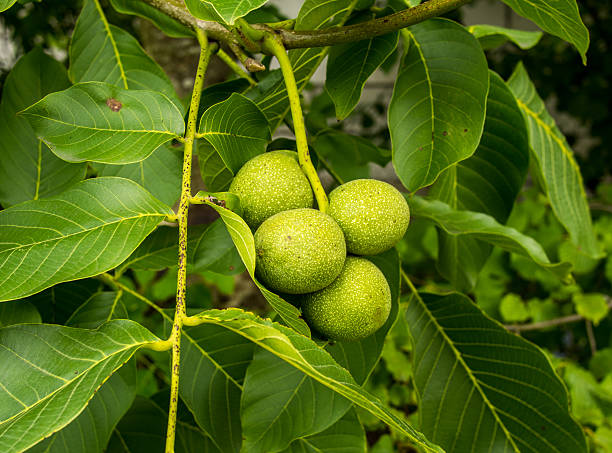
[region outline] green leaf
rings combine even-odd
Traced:
[[[41,315],[33,304],[21,300],[10,302],[0,303],[0,328],[16,324],[31,323],[42,323]]]
[[[577,4],[575,0],[502,0],[518,14],[532,21],[545,31],[559,37],[564,40],[574,45],[581,55],[585,65],[586,63],[586,53],[589,46],[589,34],[587,29],[581,20]]]
[[[59,431],[27,450],[27,453],[72,453],[77,451],[96,452],[104,452],[114,429],[116,425],[129,408],[135,396],[135,392],[121,375],[122,368],[110,377],[97,391],[84,410],[70,423]]]
[[[258,318],[254,314],[237,309],[230,308],[225,310],[209,310],[189,319],[189,323],[213,324],[221,327],[247,339],[259,347],[270,352],[296,368],[301,372],[333,390],[372,414],[427,451],[442,452],[440,448],[430,442],[407,423],[382,405],[376,397],[368,393],[357,385],[349,373],[337,364],[325,350],[308,338],[282,325]]]
[[[150,399],[138,395],[127,414],[121,420],[114,431],[105,453],[163,453],[165,444],[168,414],[167,408],[169,396],[169,392],[161,392]],[[191,453],[195,452],[210,453],[220,453],[203,433],[199,429],[185,407],[179,402],[178,417],[176,431],[175,453]]]
[[[606,297],[604,294],[596,293],[591,293],[589,294],[574,294],[572,298],[576,311],[579,314],[585,318],[593,322],[593,324],[598,325],[600,321],[606,317],[609,311]]]
[[[197,149],[200,172],[203,181],[207,189],[214,192],[227,191],[235,174],[228,168],[219,154],[211,144],[204,140],[199,140]]]
[[[61,282],[93,276],[113,268],[125,260],[144,238],[172,211],[130,180],[109,177],[85,180],[56,197],[26,202],[0,212],[0,300],[10,300],[30,295]]]
[[[226,100],[234,93],[242,93],[252,85],[244,78],[235,79],[219,83],[206,87],[202,92],[199,106],[198,117],[201,117],[206,110],[215,104],[217,104]]]
[[[123,14],[132,14],[149,20],[153,23],[168,36],[177,38],[186,37],[192,37],[196,34],[189,28],[165,14],[159,10],[152,6],[139,0],[109,0],[114,9]]]
[[[362,453],[366,451],[367,445],[365,432],[354,410],[350,410],[346,415],[324,431],[307,437],[295,440],[283,453],[316,453],[332,451],[335,453]]]
[[[523,65],[519,64],[508,81],[508,85],[516,97],[519,106],[527,123],[532,154],[537,165],[538,176],[547,192],[554,214],[568,231],[574,244],[586,254],[594,258],[600,257],[600,251],[595,238],[589,209],[579,167],[566,140],[547,111],[544,103],[537,93]]]
[[[15,4],[17,0],[0,0],[0,12],[2,12],[8,9],[13,5]]]
[[[268,0],[186,0],[186,4],[193,15],[201,19],[220,21],[232,26],[236,19],[240,18],[246,15],[251,11],[256,9],[265,4]]]
[[[174,204],[180,196],[182,173],[182,154],[167,144],[164,144],[159,147],[150,155],[145,159],[136,163],[124,165],[96,164],[93,165],[98,172],[98,176],[115,176],[130,179],[136,182],[161,201],[170,206]]]
[[[542,36],[542,32],[536,31],[527,31],[514,29],[484,24],[486,25],[472,25],[467,28],[479,41],[484,50],[488,50],[499,46],[509,41],[515,44],[520,48],[524,50],[530,49],[538,43]]]
[[[394,32],[367,40],[332,46],[328,56],[325,88],[334,102],[338,119],[344,119],[351,113],[359,101],[365,82],[397,47],[399,32]]]
[[[0,362],[4,365],[0,370],[0,382],[3,390],[0,394],[0,449],[7,452],[22,451],[63,427],[82,411],[98,387],[118,368],[130,358],[137,349],[158,339],[142,326],[129,320],[116,320],[105,324],[96,331],[53,325],[18,325],[0,329]]]
[[[547,357],[536,346],[509,332],[488,317],[465,296],[457,293],[447,295],[424,294],[413,296],[407,308],[406,315],[414,345],[414,381],[420,397],[419,408],[420,420],[428,438],[444,447],[448,453],[472,451],[555,452],[588,452],[582,428],[570,417],[567,391],[553,369]]]
[[[390,156],[367,139],[357,136],[333,130],[327,130],[316,136],[313,146],[319,158],[324,161],[326,166],[340,181],[345,182],[350,180],[370,177],[369,163],[374,162],[381,166],[387,165]]]
[[[310,337],[310,331],[305,321],[300,318],[300,311],[295,307],[264,287],[255,277],[255,263],[256,255],[253,235],[251,230],[241,217],[235,213],[227,209],[221,207],[209,201],[205,192],[199,192],[195,198],[200,198],[201,202],[210,206],[218,212],[226,226],[228,231],[249,274],[268,302],[286,324],[304,336]]]
[[[94,329],[99,327],[105,322],[115,319],[128,319],[128,315],[124,305],[121,301],[121,293],[113,291],[103,291],[97,293],[92,296],[82,305],[75,310],[66,322],[66,325],[88,329]]]
[[[45,54],[41,48],[36,48],[19,59],[7,77],[3,87],[0,109],[0,153],[2,160],[0,167],[0,203],[5,207],[25,201],[57,194],[85,177],[86,164],[70,164],[60,159],[51,152],[48,147],[39,140],[27,120],[16,115],[20,111],[52,92],[62,90],[70,86],[64,67],[58,62]]]
[[[166,95],[181,110],[182,105],[176,94],[172,84],[160,66],[146,54],[136,39],[120,28],[109,24],[100,5],[99,0],[85,0],[83,8],[75,27],[69,51],[70,63],[69,74],[71,79],[74,83],[95,81],[104,82],[125,89],[158,91]],[[135,6],[138,2],[132,2]]]
[[[528,257],[536,264],[550,271],[562,279],[570,279],[571,263],[557,263],[551,264],[545,252],[539,243],[530,237],[524,235],[513,228],[501,225],[491,216],[476,212],[455,210],[443,202],[436,200],[427,200],[418,196],[414,196],[408,199],[412,215],[429,219],[445,232],[454,236],[463,236],[475,238],[497,246],[507,251]]]
[[[219,154],[227,168],[235,174],[246,161],[259,154],[265,152],[267,143],[270,139],[270,133],[267,119],[257,106],[249,99],[238,93],[234,93],[226,100],[212,106],[204,112],[200,121],[199,132],[204,139],[212,145]]]
[[[71,453],[75,451],[100,452],[104,451],[115,426],[130,407],[135,396],[135,388],[136,372],[135,363],[132,361],[125,364],[106,381],[96,392],[83,411],[65,427],[28,450],[28,453]],[[68,322],[69,326],[91,329],[99,327],[104,323],[112,319],[127,319],[127,313],[120,299],[120,294],[115,292],[100,292],[91,297],[73,314]]]
[[[269,73],[255,88],[248,93],[249,98],[253,99],[268,119],[271,131],[274,132],[289,111],[289,103],[284,81],[279,70],[274,70]],[[329,2],[322,2],[318,0],[305,0],[296,19],[294,30],[312,30],[325,28],[345,19],[353,1],[349,0],[336,0]],[[289,51],[289,55],[299,92],[303,89],[327,54],[326,48],[311,48],[309,49],[296,49]]]
[[[20,113],[28,119],[39,137],[62,159],[73,162],[91,161],[116,164],[137,162],[145,159],[160,145],[183,135],[185,126],[182,115],[175,105],[164,95],[153,91],[135,90],[126,90],[101,82],[87,82],[77,84],[63,91],[51,94]]]
[[[239,452],[242,441],[240,418],[240,400],[245,373],[253,355],[253,345],[250,341],[216,325],[207,324],[185,329],[181,344],[181,362],[179,390],[181,398],[189,408],[198,424],[221,453]]]
[[[356,342],[336,342],[325,347],[339,364],[348,370],[358,384],[363,385],[367,380],[377,363],[381,355],[386,335],[396,321],[399,305],[400,283],[400,262],[396,249],[392,249],[379,255],[365,257],[371,261],[383,272],[391,290],[392,306],[388,319],[382,327],[372,335]]]
[[[351,407],[350,402],[328,387],[318,382],[272,353],[259,348],[255,353],[246,373],[241,403],[241,417],[244,441],[243,449],[252,453],[262,453],[285,450],[294,440],[318,433],[328,428],[338,421]]]
[[[38,310],[41,315],[43,323],[56,324],[65,324],[74,311],[91,297],[102,289],[102,283],[94,279],[84,279],[75,281],[58,284],[38,293],[21,300],[15,301],[15,303],[32,303]]]
[[[438,180],[431,193],[433,197],[440,199],[456,209],[476,211],[488,214],[503,225],[512,211],[516,197],[524,183],[529,163],[529,150],[528,133],[521,113],[513,95],[499,75],[490,71],[490,89],[487,101],[487,110],[483,134],[476,152],[469,158],[458,163],[444,172]],[[436,266],[440,273],[452,283],[455,288],[468,291],[473,288],[480,272],[491,252],[491,246],[473,238],[467,237],[453,237],[439,231],[439,254]]]
[[[499,310],[503,320],[507,322],[519,322],[519,323],[527,321],[530,317],[529,311],[525,303],[519,295],[511,293],[504,295],[499,306]]]
[[[440,173],[451,165],[472,155],[479,143],[483,129],[489,83],[487,64],[482,48],[476,39],[463,27],[447,19],[432,19],[406,29],[410,37],[409,47],[398,74],[389,108],[388,120],[393,148],[393,163],[398,176],[410,193],[433,183]]]
[[[245,268],[237,249],[227,228],[222,220],[218,219],[210,225],[198,239],[197,243],[194,246],[193,264],[196,271],[210,271],[227,275],[231,275],[243,272]]]
[[[212,271],[220,274],[231,275],[244,271],[244,266],[229,233],[220,218],[208,225],[189,226],[187,248],[188,252],[187,265],[196,272]],[[124,272],[127,268],[143,270],[160,270],[177,266],[178,246],[178,231],[177,227],[160,226],[142,242],[140,246],[118,268],[120,272]]]
[[[160,226],[154,230],[122,264],[118,268],[118,272],[123,273],[128,268],[139,270],[161,270],[177,266],[178,248],[178,228],[173,226]],[[188,253],[187,262],[189,265],[193,264],[193,256],[195,247],[198,243],[202,234],[203,234],[209,226],[203,225],[189,226],[187,248]]]

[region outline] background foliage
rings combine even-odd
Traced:
[[[547,33],[529,51],[509,42],[489,49],[479,65],[477,55],[469,60],[474,79],[487,80],[487,65],[502,76],[490,75],[486,118],[447,134],[469,130],[463,149],[476,154],[449,171],[442,165],[432,174],[413,174],[397,140],[381,123],[387,113],[389,98],[370,105],[355,104],[356,90],[344,92],[339,81],[355,73],[350,67],[333,68],[354,45],[339,46],[330,52],[326,90],[307,85],[304,92],[306,121],[319,166],[340,181],[369,176],[391,162],[391,143],[401,180],[411,192],[438,181],[411,201],[414,218],[397,251],[378,260],[399,299],[393,314],[409,310],[367,343],[328,345],[329,356],[316,358],[333,371],[312,370],[289,364],[265,348],[267,334],[281,335],[266,322],[230,312],[210,312],[204,324],[186,328],[181,383],[177,451],[238,451],[242,438],[255,451],[315,451],[341,441],[349,451],[369,450],[376,453],[413,451],[412,432],[396,416],[404,417],[435,443],[469,442],[437,428],[436,419],[446,400],[437,401],[438,411],[418,406],[423,397],[435,401],[451,385],[455,398],[468,402],[474,393],[482,397],[466,414],[511,406],[503,393],[505,384],[491,377],[494,372],[511,375],[501,364],[479,368],[487,351],[471,351],[444,320],[445,303],[454,306],[454,315],[479,316],[464,295],[438,295],[460,289],[492,318],[544,350],[540,365],[544,370],[550,362],[568,390],[571,413],[587,436],[590,452],[612,452],[612,348],[608,315],[612,285],[612,223],[611,140],[608,120],[610,59],[607,52],[611,2],[586,1],[578,5],[591,37],[586,68],[574,47]],[[45,0],[44,5],[24,2],[1,15],[23,57],[10,76],[8,66],[2,73],[2,115],[23,110],[49,93],[67,88],[70,81],[107,82],[120,85],[112,90],[145,88],[163,92],[164,123],[149,125],[146,145],[137,147],[144,161],[132,164],[116,153],[88,165],[75,163],[61,169],[67,187],[87,174],[101,178],[84,181],[74,195],[77,206],[88,193],[98,193],[117,176],[136,181],[169,206],[179,198],[180,158],[176,141],[188,96],[181,88],[180,77],[168,68],[178,96],[161,68],[128,33],[150,46],[174,41],[149,33],[145,22],[119,13],[103,1],[104,13],[125,54],[135,53],[134,70],[148,65],[152,79],[116,76],[112,61],[106,71],[87,72],[92,59],[69,59],[69,36],[79,37],[78,15],[90,21],[81,39],[104,44],[101,18],[88,1],[82,14],[80,3]],[[95,366],[112,371],[142,344],[168,335],[176,287],[176,230],[161,226],[131,254],[120,251],[94,263],[82,262],[74,278],[89,277],[118,266],[120,287],[90,278],[67,282],[50,267],[42,283],[32,281],[28,268],[7,260],[4,265],[19,269],[12,277],[33,289],[14,295],[0,291],[3,299],[22,299],[0,303],[0,327],[39,321],[71,327],[32,326],[30,336],[62,346],[47,349],[52,358],[79,342],[100,347],[106,357]],[[77,401],[70,409],[78,416],[67,426],[30,450],[63,451],[61,446],[80,441],[87,451],[158,451],[167,416],[169,366],[167,354],[141,349],[103,385],[79,416]],[[189,240],[188,306],[196,312],[237,306],[268,317],[275,306],[278,318],[302,333],[308,332],[289,304],[263,288],[263,297],[243,271],[253,272],[247,249],[233,248],[231,231],[248,243],[250,232],[237,216],[203,200],[222,215],[220,220],[208,208],[193,209]],[[263,123],[279,124],[284,114],[276,102],[282,81],[267,71],[257,76],[261,85],[245,97],[236,93],[224,104],[208,108],[249,85],[218,67],[221,83],[204,91],[198,150],[202,189],[225,191],[233,174],[248,157],[263,151],[271,136]],[[522,136],[498,126],[494,118],[521,123],[525,110],[495,110],[495,100],[509,99],[533,88],[515,73],[514,84],[504,85],[521,60],[537,93],[554,112],[567,143],[574,149],[587,192],[576,194],[592,211],[592,236],[572,241],[572,225],[580,219],[546,195],[548,181],[526,149],[545,117]],[[372,40],[366,68],[390,70],[400,57],[395,42],[419,42],[422,52],[410,47],[406,59],[437,77],[427,55],[437,48],[431,22],[411,28],[410,36],[390,35]],[[114,211],[118,221],[100,226],[110,237],[116,224],[129,229],[135,247],[169,211],[124,181],[129,204]],[[248,142],[251,147],[237,162],[222,138],[229,125],[215,119],[215,109],[237,110],[253,110],[259,121]],[[484,164],[510,135],[506,161],[501,160],[509,187],[506,192],[487,191],[473,173],[486,174]],[[427,397],[424,370],[415,366],[437,347],[454,371]],[[54,83],[17,104],[9,94],[28,85],[27,59],[54,74]],[[542,406],[568,407],[562,384],[552,372],[543,377],[527,376],[523,385],[536,383],[550,392]],[[491,330],[489,341],[537,349],[487,320],[488,325],[461,323],[473,338]],[[23,187],[24,197],[0,194],[4,217],[18,215],[13,205],[25,200],[56,195],[62,187]],[[69,327],[95,328],[108,319],[105,329],[123,332],[121,349],[101,338],[81,339]],[[517,429],[500,440],[512,446],[523,441],[538,451],[547,451],[537,434]],[[314,48],[291,54],[300,81],[320,52]],[[436,19],[444,32],[480,51],[468,31],[443,19]],[[284,352],[291,357],[313,344],[285,328],[277,328],[292,341]],[[202,403],[208,394],[224,395],[225,413],[211,417]],[[101,383],[96,369],[79,371],[77,385],[95,387]],[[283,20],[272,7],[253,12],[253,21]],[[280,381],[287,387],[274,395],[257,393],[263,382]],[[449,215],[446,207],[489,214],[486,220]],[[50,359],[51,372],[63,376],[78,365]],[[384,414],[361,393],[360,384],[392,410]],[[576,445],[579,452],[581,434],[570,429],[557,445]],[[17,423],[26,427],[33,411],[20,420],[0,421],[0,437]],[[423,293],[418,299],[400,279],[399,266]],[[428,93],[395,93],[390,109],[408,95],[412,104]],[[326,22],[328,17],[303,19],[295,27],[314,28]],[[267,149],[292,147],[295,143],[278,137]],[[48,221],[24,215],[20,229]],[[432,322],[417,329],[416,319],[430,311]],[[44,258],[45,248],[26,255],[34,264]],[[488,435],[497,421],[485,415],[483,430]],[[59,212],[52,198],[41,218]],[[302,401],[320,416],[307,420]],[[476,99],[470,113],[484,110],[484,99]],[[361,354],[379,357],[364,364],[354,358]],[[511,368],[524,366],[522,357],[510,357]],[[346,395],[364,404],[349,409]],[[440,87],[440,97],[462,96]],[[425,200],[422,195],[432,195],[449,206]],[[40,50],[69,65],[69,72]],[[331,366],[331,356],[351,373]],[[160,310],[143,303],[142,297],[156,302]],[[55,229],[76,228],[58,220]],[[32,130],[46,134],[42,120]],[[572,263],[573,281],[567,275],[568,267],[560,263]],[[49,381],[48,394],[61,401]],[[1,341],[13,341],[8,327]],[[235,333],[248,325],[249,336]],[[565,148],[564,138],[550,145]],[[470,234],[464,234],[463,221],[470,225]],[[165,140],[165,154],[155,148]],[[335,117],[348,117],[347,123],[337,123]],[[159,175],[168,175],[169,183],[162,184]],[[100,227],[87,222],[79,229]],[[37,103],[41,113],[51,108]],[[511,236],[502,225],[517,230]],[[333,152],[341,146],[347,155]],[[482,141],[475,132],[483,127]],[[4,160],[0,172],[10,168]]]

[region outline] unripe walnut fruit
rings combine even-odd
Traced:
[[[316,291],[330,284],[341,272],[346,256],[344,236],[341,229],[331,217],[317,210],[304,208],[280,212],[264,221],[254,235],[256,254],[256,274],[267,287],[276,291],[292,294],[301,294]]]
[[[386,278],[376,265],[364,258],[350,256],[346,258],[344,267],[337,279],[330,285],[314,293],[303,296],[302,307],[303,313],[310,326],[329,339],[341,341],[356,341],[371,335],[375,332],[387,321],[391,308],[391,292]]]
[[[310,184],[300,167],[297,158],[297,152],[280,150],[261,154],[247,161],[235,176],[228,191],[240,197],[244,221],[255,231],[264,220],[277,213],[298,208],[309,208],[313,206],[314,199]]]
[[[379,254],[393,247],[403,236],[409,224],[410,214],[408,205],[402,194],[396,189],[386,182],[370,179],[357,179],[339,186],[330,193],[328,213],[340,226],[344,232],[348,252],[357,255],[374,255]]]

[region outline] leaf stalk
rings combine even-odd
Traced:
[[[309,181],[313,190],[320,211],[326,212],[328,205],[328,199],[324,189],[322,186],[316,170],[313,165],[310,157],[306,132],[303,115],[300,102],[300,97],[299,92],[289,57],[282,43],[276,34],[272,33],[268,33],[264,37],[263,43],[264,49],[273,54],[278,60],[285,83],[287,91],[292,116],[297,147],[299,164]]]

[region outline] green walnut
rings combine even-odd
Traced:
[[[300,168],[297,158],[297,153],[290,151],[280,150],[264,153],[251,159],[243,165],[234,178],[228,191],[240,197],[243,213],[243,217],[247,224],[254,230],[265,220],[276,213],[297,208],[311,208],[314,202],[312,190],[308,180]]]
[[[355,341],[370,336],[375,332],[387,321],[391,308],[391,292],[386,279],[378,267],[365,258],[348,256],[343,269],[338,277],[332,284],[317,292],[305,295],[302,302],[302,310],[305,318],[312,327],[327,338],[338,341]]]
[[[357,255],[375,255],[383,252],[393,247],[403,236],[409,224],[410,214],[408,204],[400,192],[388,183],[371,179],[357,179],[339,186],[330,193],[328,213],[340,226],[344,232],[348,252]]]
[[[256,275],[269,289],[290,294],[302,294],[316,291],[329,285],[341,272],[346,256],[346,248],[343,232],[332,218],[318,210],[304,208],[280,212],[265,220],[254,234],[256,254]]]

